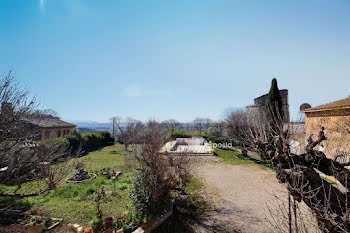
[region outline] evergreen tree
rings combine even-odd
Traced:
[[[281,124],[284,118],[284,116],[282,108],[282,100],[279,89],[278,90],[277,80],[274,78],[272,81],[271,88],[267,97],[265,101],[265,112],[267,121],[271,128],[275,133],[279,133],[279,127]]]

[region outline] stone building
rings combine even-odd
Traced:
[[[10,138],[19,138],[31,140],[43,140],[55,137],[59,137],[64,136],[76,129],[76,125],[63,121],[59,118],[46,114],[36,112],[32,114],[17,114],[14,110],[14,108],[11,103],[3,102],[0,109],[0,133],[5,134]],[[15,122],[15,125],[12,123]]]
[[[266,98],[267,98],[268,94],[265,94],[261,96],[254,99],[254,105],[251,105],[246,107],[248,115],[254,115],[262,111],[264,111]],[[285,123],[289,123],[290,119],[289,109],[288,96],[288,90],[284,89],[280,90],[280,93],[282,101],[282,110],[284,114],[283,121]]]
[[[313,135],[315,140],[318,135],[319,130],[320,132],[321,127],[325,127],[325,136],[329,139],[325,141],[319,149],[324,151],[327,156],[332,157],[338,155],[342,156],[346,161],[350,150],[350,97],[345,99],[339,100],[328,104],[322,105],[315,107],[302,110],[305,114],[306,137]]]
[[[31,128],[35,128],[37,129],[38,135],[35,139],[44,140],[55,137],[59,137],[67,135],[71,132],[76,129],[76,125],[63,121],[60,118],[56,117],[49,116],[47,117],[39,118],[21,119],[24,121],[28,123],[28,125],[31,125]]]

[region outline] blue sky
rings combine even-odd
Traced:
[[[254,98],[267,92],[273,77],[278,79],[280,88],[289,89],[290,110],[295,118],[300,103],[307,102],[314,106],[350,96],[350,0],[328,1],[258,1],[182,0],[175,1],[89,0],[0,0],[0,74],[12,69],[16,78],[36,96],[45,107],[55,109],[63,119],[107,121],[110,116],[117,115],[145,120],[151,117],[160,120],[172,118],[189,122],[198,116],[219,119],[225,109],[252,104]]]

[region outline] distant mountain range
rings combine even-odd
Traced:
[[[111,124],[108,122],[88,121],[66,121],[68,122],[77,125],[77,127],[80,131],[81,133],[85,133],[90,132],[88,133],[93,133],[104,130],[109,131],[111,131]],[[181,129],[185,131],[193,131],[194,129],[194,123],[180,123],[181,125]],[[121,126],[122,128],[126,126],[126,123],[121,123]]]
[[[82,128],[78,127],[78,130],[81,131],[79,132],[83,134],[86,133],[98,133],[99,131],[94,129],[86,128]]]
[[[78,126],[77,127],[82,133],[87,132],[95,132],[105,130],[109,131],[111,128],[111,127],[110,123],[106,122],[87,121],[86,121],[69,121],[69,122],[74,124]]]

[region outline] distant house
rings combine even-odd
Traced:
[[[247,106],[246,108],[248,115],[254,115],[259,112],[264,111],[266,98],[267,98],[268,94],[265,94],[261,96],[254,99],[254,105]],[[288,91],[287,89],[284,89],[280,90],[280,93],[282,101],[283,121],[285,123],[289,123],[290,119],[289,109],[288,96]]]
[[[322,126],[325,128],[325,135],[328,139],[319,149],[325,151],[326,155],[332,157],[336,155],[343,155],[347,158],[350,151],[350,97],[345,99],[339,100],[331,103],[311,108],[307,108],[301,111],[305,113],[305,127],[307,137],[312,134],[316,138],[320,130]]]
[[[31,118],[25,119],[27,118],[21,119],[24,121],[30,124],[31,128],[35,128],[37,129],[38,135],[35,139],[44,140],[55,137],[59,137],[67,135],[71,132],[76,129],[76,125],[63,121],[57,117],[47,116],[49,117],[37,118]]]
[[[59,137],[64,136],[76,129],[76,125],[60,120],[60,118],[56,117],[50,115],[37,112],[32,114],[22,115],[19,116],[19,120],[13,120],[17,118],[17,117],[14,111],[14,108],[11,103],[3,102],[0,109],[0,120],[0,133],[6,133],[7,137],[12,138],[10,137],[32,140],[43,140],[55,137]],[[15,127],[11,127],[14,121],[16,123]],[[7,130],[9,128],[12,130]]]

